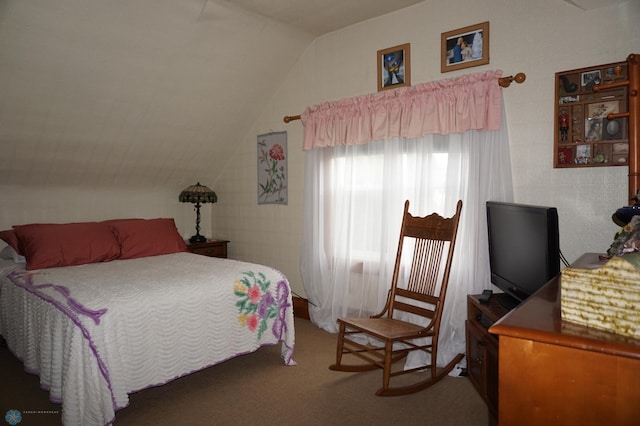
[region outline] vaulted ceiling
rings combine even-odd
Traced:
[[[54,0],[2,0],[0,6],[0,185],[89,185],[94,186],[167,185],[198,176],[211,177],[211,171],[224,164],[224,158],[232,153],[238,141],[286,76],[286,71],[316,36],[417,3],[422,0]]]
[[[30,0],[1,0],[0,5],[0,185],[115,186],[149,185],[162,186],[190,183],[200,178],[210,180],[234,152],[238,143],[286,77],[287,71],[317,36],[418,3],[424,0]],[[558,0],[586,9],[625,0]]]
[[[205,10],[209,7],[209,3],[214,3],[220,6],[234,8],[242,13],[252,13],[262,17],[266,17],[295,27],[316,36],[343,28],[353,24],[419,3],[425,0],[284,0],[203,0],[203,6]]]

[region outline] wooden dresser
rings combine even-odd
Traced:
[[[568,322],[562,320],[560,308],[560,276],[550,282],[491,327],[489,331],[499,336],[499,425],[598,425],[622,426],[640,424],[640,340]],[[581,264],[598,262],[597,254],[585,254],[571,266],[579,268]]]

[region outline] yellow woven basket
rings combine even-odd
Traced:
[[[562,319],[568,321],[640,339],[640,253],[633,253],[624,256],[611,258],[601,267],[594,269],[565,268],[562,272],[561,283],[561,307]]]

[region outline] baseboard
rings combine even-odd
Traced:
[[[301,318],[309,320],[310,318],[309,314],[308,301],[300,297],[293,296],[293,309],[295,317]]]

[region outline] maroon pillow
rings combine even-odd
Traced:
[[[19,245],[19,241],[14,229],[0,231],[0,239],[1,239],[15,250],[19,255],[23,255],[22,251]]]
[[[85,222],[81,223],[57,224],[34,224],[13,226],[15,233],[19,241],[19,245],[24,251],[27,262],[26,269],[38,269],[110,261],[118,258],[120,254],[120,248],[117,240],[107,224],[95,222]]]
[[[157,219],[122,219],[106,221],[112,229],[120,245],[121,252],[120,259],[128,259],[189,251],[188,250],[185,242],[178,232],[173,218],[159,218]]]

